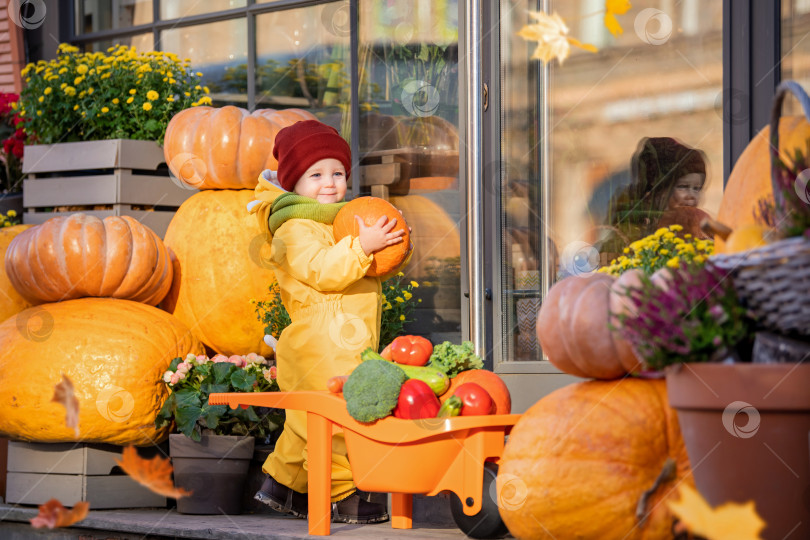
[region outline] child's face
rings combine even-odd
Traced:
[[[317,161],[303,174],[294,187],[293,191],[297,194],[314,199],[323,204],[341,202],[345,196],[347,188],[347,183],[344,165],[338,159],[328,158]]]
[[[696,207],[698,204],[699,196],[702,189],[704,180],[702,175],[698,173],[690,173],[678,179],[670,196],[668,203],[668,209],[673,209],[679,206],[689,206]]]

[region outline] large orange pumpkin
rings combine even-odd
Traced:
[[[81,213],[66,216],[58,216],[23,232],[13,239],[6,254],[5,269],[10,281],[18,292],[32,303],[53,302],[84,297],[108,297],[131,300],[156,305],[167,294],[172,281],[172,269],[167,251],[161,239],[150,229],[129,216],[109,216],[104,219]]]
[[[337,242],[348,235],[359,236],[359,225],[354,216],[359,216],[367,227],[373,225],[384,215],[390,221],[396,218],[397,222],[391,232],[400,230],[404,231],[401,242],[388,246],[373,254],[373,261],[366,275],[371,276],[383,276],[393,271],[401,265],[407,255],[410,244],[409,228],[403,216],[393,205],[382,199],[375,197],[360,197],[349,202],[338,212],[333,223],[333,232]]]
[[[550,362],[564,372],[584,378],[613,379],[640,370],[642,366],[629,344],[608,327],[612,296],[617,295],[628,280],[637,283],[634,273],[626,273],[618,280],[611,275],[595,273],[579,276],[569,276],[552,286],[542,304],[538,314],[536,326],[538,339]]]
[[[762,197],[772,197],[770,154],[770,138],[769,127],[765,127],[752,139],[735,164],[727,182],[717,216],[718,221],[734,229],[742,226],[756,223],[753,213]],[[803,116],[780,117],[779,132],[780,153],[784,159],[794,154],[795,148],[805,152],[810,134],[810,125]],[[715,240],[715,253],[724,253],[724,241],[718,236]]]
[[[0,429],[0,433],[11,438],[43,442],[75,442],[148,445],[165,438],[168,430],[154,428],[155,417],[168,394],[162,376],[174,357],[203,353],[202,347],[186,326],[162,310],[137,302],[106,298],[83,298],[28,308],[0,324]],[[55,385],[61,382],[62,373],[72,381],[79,404],[79,435],[65,425],[65,407],[52,401]]]
[[[29,301],[22,297],[12,285],[5,271],[5,265],[0,266],[0,322],[32,305]],[[33,226],[29,225],[17,225],[15,226],[0,228],[0,260],[4,260],[8,248],[12,240],[18,235]]]
[[[180,206],[167,229],[164,242],[172,254],[175,276],[171,289],[161,306],[189,327],[201,341],[217,352],[225,355],[256,353],[269,356],[273,352],[263,341],[264,327],[257,318],[252,300],[262,301],[270,298],[269,288],[275,278],[269,264],[270,247],[254,218],[246,214],[246,204],[254,198],[254,190],[206,190],[195,194]]]
[[[451,384],[449,388],[440,398],[442,403],[451,397],[459,386],[465,383],[470,382],[476,383],[483,387],[491,397],[496,407],[493,414],[510,414],[511,410],[511,395],[506,385],[498,375],[491,371],[483,369],[471,370],[463,371],[451,380]]]
[[[164,144],[164,155],[171,171],[180,180],[197,189],[253,189],[257,183],[258,175],[265,169],[277,170],[278,164],[272,153],[276,134],[283,128],[302,120],[317,119],[312,113],[299,109],[274,110],[270,109],[260,109],[250,113],[244,109],[232,106],[217,108],[202,106],[186,109],[173,116],[167,127]]]
[[[683,481],[692,482],[691,472],[676,413],[668,405],[665,382],[627,378],[615,381],[590,381],[563,387],[543,398],[525,412],[512,431],[505,447],[497,478],[497,493],[501,516],[512,535],[520,539],[544,539],[655,540],[671,537],[672,516],[663,501],[674,494],[674,487]],[[646,518],[642,525],[636,518],[637,506],[644,492],[650,489],[665,467],[675,474],[656,489],[642,507]]]

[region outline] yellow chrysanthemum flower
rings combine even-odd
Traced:
[[[130,95],[135,95],[137,92],[137,90],[135,89],[130,89],[129,92]]]
[[[44,95],[48,95],[52,93],[52,88],[50,87],[46,87],[43,92]]]
[[[405,321],[406,319],[405,315],[403,314],[404,315],[400,315],[399,320],[401,321]]]
[[[670,268],[678,268],[680,264],[680,260],[678,256],[674,257],[673,257],[666,262],[666,266]]]
[[[117,105],[120,102],[118,98],[114,98],[112,101],[112,103]]]
[[[152,104],[148,102],[147,102],[143,104],[143,110],[148,111],[150,111],[152,108]]]
[[[126,101],[127,104],[131,104],[134,100],[134,97],[129,97]]]
[[[149,90],[147,93],[147,97],[150,101],[154,101],[158,99],[159,97],[159,93],[153,90]]]
[[[102,107],[101,110],[102,113],[106,113],[109,112],[109,108],[107,107]]]
[[[419,287],[419,283],[415,281],[410,281],[410,285],[414,288],[418,288]]]
[[[89,69],[87,65],[83,64],[79,64],[76,69],[77,73],[81,75],[83,75],[87,73]]]

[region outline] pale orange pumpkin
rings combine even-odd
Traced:
[[[464,383],[471,382],[478,384],[485,389],[492,399],[495,406],[494,414],[510,414],[511,410],[511,395],[504,381],[495,373],[484,369],[464,370],[455,377],[451,379],[451,384],[448,390],[440,397],[440,401],[443,402],[450,398],[458,387]]]
[[[756,223],[754,212],[761,198],[772,198],[770,150],[770,132],[768,126],[755,135],[738,159],[728,179],[716,219],[733,230],[745,225],[751,225]],[[807,142],[810,138],[810,126],[804,116],[780,117],[779,134],[780,155],[790,164],[792,160],[788,157],[793,155],[795,150],[806,151]],[[715,253],[725,253],[725,242],[719,236],[715,238]]]
[[[81,213],[68,216],[58,216],[23,232],[13,239],[6,254],[5,270],[14,288],[31,303],[54,302],[84,297],[108,297],[131,300],[155,306],[165,296],[171,285],[173,272],[167,251],[161,239],[150,229],[129,216],[109,216],[104,219]]]
[[[385,200],[375,197],[360,197],[349,202],[338,212],[333,223],[333,232],[337,242],[348,235],[359,236],[359,226],[355,216],[359,216],[367,227],[373,225],[384,215],[390,221],[396,218],[397,222],[391,232],[400,230],[404,231],[401,242],[386,247],[373,254],[373,261],[367,273],[368,276],[384,276],[398,268],[404,261],[410,245],[410,237],[407,224],[404,218],[396,208]]]
[[[317,119],[312,113],[299,109],[274,110],[270,109],[260,109],[251,113],[239,107],[229,106],[219,108],[200,106],[183,110],[172,117],[167,127],[164,144],[164,153],[167,164],[174,175],[189,186],[199,189],[253,189],[257,184],[259,174],[266,169],[276,170],[279,165],[273,155],[273,147],[276,135],[281,129],[302,120]]]
[[[618,282],[615,277],[606,274],[594,273],[580,276],[570,276],[558,282],[550,289],[539,310],[536,326],[538,340],[551,363],[564,372],[584,378],[613,379],[640,370],[642,366],[628,343],[608,327],[611,296],[619,293],[627,280],[637,276],[631,275]]]
[[[675,486],[682,482],[693,484],[688,457],[675,411],[668,404],[665,381],[626,378],[615,381],[591,381],[570,385],[554,391],[527,410],[512,430],[505,447],[497,478],[497,494],[501,517],[512,535],[520,539],[598,539],[653,540],[670,537],[673,518],[664,501],[675,494]],[[641,505],[644,522],[640,523],[636,516],[638,503],[664,470],[674,473],[655,489]]]
[[[254,198],[254,190],[206,190],[195,194],[180,206],[167,229],[164,242],[173,256],[175,278],[170,291],[161,306],[189,327],[201,341],[217,352],[228,355],[242,355],[254,352],[267,356],[273,351],[263,342],[264,328],[258,318],[251,300],[261,301],[270,299],[269,287],[275,280],[269,261],[270,247],[254,218],[246,214],[246,204]]]
[[[202,353],[203,348],[186,326],[162,310],[137,302],[106,298],[84,298],[31,307],[0,323],[0,415],[0,433],[11,438],[43,442],[62,442],[107,443],[119,445],[149,445],[164,439],[168,433],[168,428],[155,429],[155,418],[169,392],[162,378],[173,358]],[[79,405],[79,435],[65,425],[66,408],[52,401],[55,385],[61,382],[62,373],[71,380]]]
[[[32,305],[29,301],[22,297],[12,285],[5,271],[5,265],[0,266],[0,322]],[[32,225],[18,225],[14,226],[0,228],[0,260],[4,260],[8,248],[12,240],[18,235],[24,231],[32,227]]]

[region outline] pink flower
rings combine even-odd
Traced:
[[[166,371],[163,376],[163,381],[168,384],[169,383],[170,383],[174,374],[172,371]]]
[[[208,362],[209,360],[207,356],[205,355],[198,355],[195,357],[197,365],[202,365]]]
[[[177,372],[182,374],[185,375],[190,370],[191,366],[190,362],[185,361],[180,363],[177,367]]]
[[[231,362],[232,363],[238,367],[244,367],[246,364],[244,357],[237,355],[232,355],[227,361]]]
[[[269,371],[270,376],[272,379],[276,379],[277,377],[277,370],[276,366],[271,366],[268,371]]]
[[[185,377],[185,375],[180,373],[174,373],[173,375],[172,373],[170,380],[170,384],[174,385],[176,384]]]
[[[221,354],[217,354],[210,360],[215,363],[227,362],[230,360],[226,356]]]

